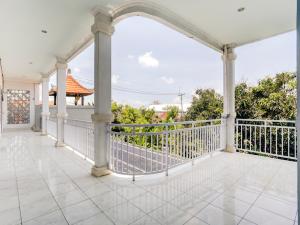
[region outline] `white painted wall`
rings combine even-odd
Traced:
[[[92,106],[67,106],[67,111],[68,117],[66,118],[71,119],[77,120],[90,121],[91,123],[91,116],[94,112],[94,107]],[[40,128],[41,127],[40,122],[41,124],[41,114],[42,108],[41,110],[41,105],[39,105],[35,107],[36,113],[36,124],[37,128]],[[56,106],[49,106],[50,116],[52,117],[56,117],[57,112],[56,110]]]
[[[35,119],[35,100],[34,102],[35,97],[35,93],[34,89],[35,87],[34,83],[27,82],[11,81],[5,81],[4,89],[4,93],[3,112],[2,121],[4,130],[5,129],[10,128],[30,128],[33,126]],[[28,124],[7,124],[7,113],[8,115],[7,108],[7,94],[6,94],[8,89],[25,90],[29,90],[30,92],[30,123]]]

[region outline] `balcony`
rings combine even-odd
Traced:
[[[259,155],[240,153],[227,153],[222,151],[222,120],[156,125],[110,125],[108,129],[110,139],[109,168],[114,171],[113,175],[97,178],[90,176],[93,152],[93,129],[89,123],[83,121],[67,120],[65,126],[66,142],[73,147],[54,148],[54,138],[55,132],[51,133],[51,123],[55,123],[50,117],[48,121],[49,132],[54,136],[45,136],[29,131],[11,131],[3,134],[1,140],[1,188],[0,220],[4,224],[42,224],[46,222],[56,224],[211,224],[296,224],[297,198],[296,180],[297,164],[293,160],[280,160],[277,156],[267,157]],[[250,140],[250,129],[243,128],[244,138],[242,144],[259,142],[259,138]],[[286,137],[292,139],[292,128],[285,126],[281,129],[291,129],[283,132],[291,135]],[[237,136],[241,126],[248,126],[239,121],[236,126]],[[145,130],[157,125],[157,132],[146,132]],[[270,129],[271,122],[265,122],[262,129]],[[246,146],[237,148],[247,151]],[[270,136],[261,136],[263,141]],[[277,149],[277,153],[282,157],[282,152]],[[262,146],[269,146],[266,141]],[[281,140],[278,134],[277,140]],[[264,148],[259,152],[265,152]]]
[[[1,34],[0,51],[1,55],[0,98],[0,225],[61,224],[99,224],[136,225],[141,224],[182,225],[204,224],[215,225],[224,224],[252,225],[298,225],[297,199],[297,143],[299,139],[294,121],[236,120],[235,96],[236,48],[297,29],[298,35],[300,27],[300,7],[292,0],[281,0],[249,1],[241,4],[237,1],[168,1],[146,0],[141,1],[123,0],[88,1],[4,1],[0,8]],[[116,53],[112,49],[113,35],[116,23],[131,16],[144,16],[157,21],[210,48],[222,57],[223,73],[223,103],[222,118],[217,120],[185,122],[166,124],[112,124],[112,56]],[[71,116],[66,105],[67,87],[67,72],[72,60],[92,43],[94,43],[94,58],[91,67],[94,73],[93,86],[94,98],[93,107],[83,107]],[[56,73],[56,108],[49,107],[49,79]],[[83,93],[71,93],[76,102]],[[185,55],[175,51],[171,53],[186,60]],[[181,77],[192,80],[182,69]],[[209,73],[203,73],[203,78],[211,81]],[[129,41],[139,46],[134,35]],[[300,69],[299,42],[297,64]],[[295,93],[300,100],[299,84]],[[147,82],[150,91],[156,85]],[[41,110],[35,111],[41,98]],[[41,133],[29,131],[30,126]],[[299,113],[297,127],[299,132],[300,120]],[[127,40],[119,46],[128,45]],[[300,103],[296,107],[300,113]],[[173,36],[164,41],[173,40]],[[85,122],[81,117],[89,118]],[[298,85],[300,76],[298,71]]]

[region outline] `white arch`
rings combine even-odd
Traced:
[[[112,16],[113,22],[115,24],[124,19],[133,16],[142,16],[150,18],[155,20],[182,33],[191,38],[193,38],[209,47],[214,49],[219,52],[222,52],[223,46],[224,45],[215,40],[204,32],[169,10],[160,6],[158,6],[153,3],[147,3],[139,1],[135,1],[127,3],[121,5],[110,12]]]

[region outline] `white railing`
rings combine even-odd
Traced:
[[[273,120],[261,120],[241,119],[237,119],[235,128],[236,132],[235,141],[236,149],[242,151],[258,154],[266,155],[274,157],[295,160],[297,159],[297,145],[296,136],[297,138],[296,130],[295,121]]]
[[[47,131],[49,135],[55,138],[57,138],[57,124],[56,126],[57,121],[56,117],[50,116],[49,118],[48,116],[47,123]]]
[[[110,169],[115,172],[121,174],[134,175],[139,175],[166,172],[167,175],[169,169],[188,162],[194,162],[194,160],[211,153],[224,149],[222,130],[224,124],[222,120],[208,120],[206,121],[183,122],[160,124],[112,124],[108,125],[109,138],[108,143],[109,154],[108,154]]]
[[[94,159],[94,130],[92,122],[69,119],[65,119],[64,132],[64,140],[65,144],[69,146],[73,149],[79,153],[84,157],[93,161]]]

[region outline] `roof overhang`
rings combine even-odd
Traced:
[[[128,17],[137,15],[149,17],[166,25],[220,52],[224,46],[229,44],[236,47],[294,30],[296,26],[296,0],[253,0],[249,1],[231,0],[224,1],[214,0],[192,0],[188,1],[174,0],[143,0],[138,1],[132,0],[91,0],[87,1],[77,0],[67,0],[39,1],[31,0],[23,1],[12,0],[1,2],[0,13],[1,40],[0,45],[0,56],[2,60],[5,75],[7,79],[40,80],[41,73],[50,75],[54,70],[56,58],[60,57],[70,61],[94,41],[91,31],[91,26],[94,20],[93,15],[99,10],[111,15],[115,24]],[[243,12],[238,12],[238,8],[245,8]],[[40,31],[47,30],[46,34]]]

